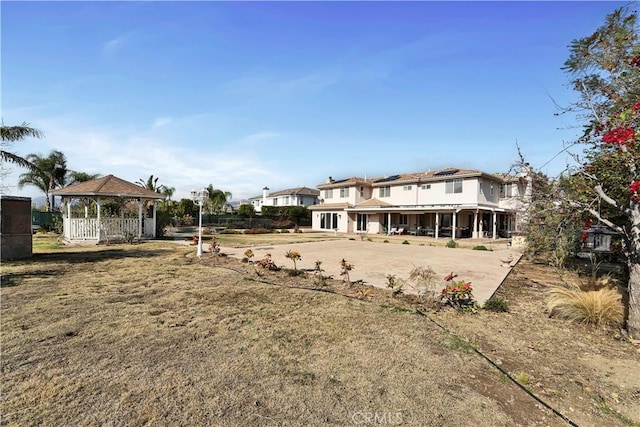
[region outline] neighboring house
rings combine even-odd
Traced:
[[[319,197],[320,191],[306,187],[299,187],[277,191],[269,194],[269,188],[264,186],[262,196],[253,197],[249,199],[250,203],[254,206],[256,212],[260,213],[263,206],[310,206],[319,203]]]
[[[508,236],[510,232],[516,230],[516,223],[522,197],[530,193],[530,181],[525,176],[497,175],[475,170],[448,168],[440,170],[416,173],[410,173],[370,179],[354,177],[338,180],[329,179],[316,187],[321,191],[320,204],[309,207],[312,212],[312,230],[333,230],[338,232],[383,234],[398,231],[408,234],[455,238],[464,237],[489,237]]]

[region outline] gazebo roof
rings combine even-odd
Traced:
[[[165,197],[159,193],[150,190],[112,175],[108,175],[103,177],[93,180],[75,184],[53,191],[53,195],[58,196],[75,196],[82,197],[91,196],[114,197],[140,198],[149,199],[162,199]]]

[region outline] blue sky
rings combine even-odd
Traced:
[[[5,126],[27,122],[46,133],[44,140],[28,140],[12,145],[13,152],[47,154],[55,148],[66,154],[70,170],[114,175],[133,182],[154,174],[162,184],[176,187],[176,198],[187,197],[190,189],[209,185],[232,192],[234,201],[260,194],[265,185],[274,191],[298,186],[314,187],[329,177],[376,176],[453,166],[505,173],[517,158],[516,140],[532,166],[556,176],[569,160],[563,155],[551,160],[579,131],[571,116],[557,117],[553,100],[564,106],[576,98],[562,69],[571,40],[590,35],[621,2],[1,2],[2,116]],[[12,189],[9,194],[37,197],[41,195],[36,188]],[[15,168],[4,184],[15,185],[21,171]]]

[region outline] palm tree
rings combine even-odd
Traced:
[[[142,178],[137,181],[136,184],[141,186],[142,187],[155,192],[160,192],[162,185],[158,186],[157,183],[159,177],[154,177],[154,175],[150,175],[148,179],[146,181]]]
[[[171,198],[175,192],[175,188],[163,185],[160,186],[160,191],[164,198],[162,202],[162,206],[166,209],[173,204]]]
[[[207,204],[207,210],[211,213],[216,215],[221,213],[224,209],[228,200],[232,199],[232,195],[230,192],[212,188],[214,187],[210,183],[206,188],[209,194]]]
[[[66,159],[63,153],[59,151],[52,151],[47,158],[37,154],[30,154],[26,156],[25,160],[34,166],[34,168],[20,175],[18,186],[20,189],[27,185],[35,186],[44,192],[46,197],[46,207],[47,211],[51,211],[55,204],[55,198],[51,193],[56,188],[64,185],[67,173]]]
[[[44,136],[42,132],[34,128],[29,127],[28,123],[24,122],[21,126],[5,126],[3,123],[0,127],[1,144],[3,148],[8,146],[13,142],[20,141],[28,137],[37,138],[41,138]],[[29,160],[18,155],[4,150],[0,150],[0,159],[31,170],[35,170],[35,167]]]
[[[77,183],[90,181],[99,178],[102,174],[89,174],[84,172],[72,171],[68,171],[67,178],[65,184],[68,185],[76,184]]]

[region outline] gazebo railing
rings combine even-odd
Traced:
[[[70,240],[98,240],[100,234],[100,240],[106,240],[118,238],[124,238],[128,236],[138,236],[139,230],[139,223],[138,218],[102,218],[99,222],[97,218],[65,218],[65,237]],[[145,219],[144,236],[153,236],[152,228],[152,222]]]

